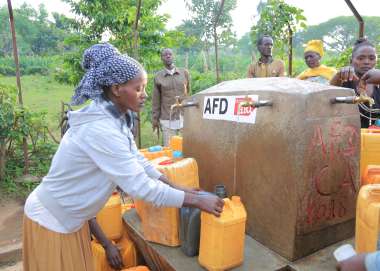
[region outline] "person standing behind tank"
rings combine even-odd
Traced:
[[[258,61],[249,65],[247,75],[248,78],[271,77],[280,77],[285,76],[285,66],[283,61],[279,60],[273,59],[272,53],[273,45],[273,40],[271,36],[264,35],[260,37],[257,41],[257,48],[260,53],[260,57]]]
[[[171,106],[176,103],[176,97],[182,99],[191,93],[190,86],[190,79],[189,72],[185,69],[179,68],[175,66],[173,52],[170,48],[166,48],[161,51],[161,59],[164,65],[164,69],[155,74],[152,104],[152,123],[153,131],[157,130],[161,128],[163,136],[164,146],[168,146],[170,138],[180,132],[183,126],[183,120],[178,109],[173,111],[170,117],[170,112]]]
[[[374,68],[377,62],[377,55],[375,47],[366,39],[359,39],[354,45],[351,57],[350,65],[339,70],[329,83],[332,85],[354,89],[357,96],[362,93],[374,99],[373,109],[380,109],[380,90],[378,85],[370,84],[366,84],[361,79],[364,74]],[[374,114],[376,113],[369,114],[365,107],[369,107],[368,103],[364,106],[359,104],[359,109],[362,128],[368,128],[369,124],[369,117],[375,118],[379,118],[380,114]]]
[[[96,216],[114,190],[118,186],[130,196],[151,202],[157,206],[169,206],[174,207],[193,206],[219,216],[223,207],[223,201],[216,196],[186,189],[173,184],[148,161],[138,151],[131,132],[131,111],[139,112],[143,106],[147,97],[145,89],[147,82],[147,75],[141,64],[132,58],[121,54],[111,45],[106,43],[93,45],[84,52],[82,66],[86,71],[72,99],[72,104],[79,105],[89,99],[93,100],[89,105],[79,110],[69,112],[68,117],[70,127],[64,135],[54,156],[48,173],[37,187],[27,198],[24,209],[23,238],[23,259],[24,271],[50,271],[54,270],[65,271],[94,271],[89,232],[88,220]]]
[[[299,75],[298,74],[297,79],[310,81],[324,84],[328,84],[337,71],[333,68],[325,66],[320,63],[322,58],[324,54],[323,43],[321,40],[310,40],[306,45],[304,52],[304,56],[305,62],[309,68],[304,71]]]

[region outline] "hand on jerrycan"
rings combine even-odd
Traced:
[[[222,199],[215,195],[204,191],[201,191],[196,193],[192,192],[185,192],[185,196],[183,206],[190,207],[195,207],[201,209],[201,210],[212,214],[218,217],[219,217],[221,213],[223,210],[224,203],[223,199]]]

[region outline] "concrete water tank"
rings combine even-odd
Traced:
[[[198,103],[198,107],[185,107],[184,112],[183,147],[185,156],[194,158],[198,161],[200,185],[204,189],[212,192],[216,184],[225,184],[229,196],[236,195],[240,196],[247,210],[247,233],[266,246],[290,260],[295,260],[338,241],[353,236],[354,232],[355,205],[359,182],[358,168],[359,164],[360,128],[359,112],[356,105],[346,104],[331,104],[330,99],[339,96],[354,96],[353,90],[287,78],[265,78],[261,79],[244,79],[224,82],[194,95],[189,99]],[[246,107],[248,100],[257,105],[259,100],[265,106],[257,107]]]

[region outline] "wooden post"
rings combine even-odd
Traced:
[[[219,60],[218,53],[218,38],[216,30],[220,17],[224,7],[224,4],[225,0],[221,0],[220,7],[220,8],[215,19],[214,26],[214,30],[213,28],[214,34],[214,38],[215,56],[215,62],[216,78],[218,84],[221,81],[220,78]]]
[[[133,27],[133,57],[137,60],[139,59],[138,48],[138,25],[141,13],[141,10],[142,0],[138,0],[137,2],[137,6],[136,15]],[[140,112],[138,112],[137,129],[137,133],[136,135],[138,148],[141,148],[142,143],[141,140],[141,117]]]
[[[353,13],[357,20],[359,24],[359,38],[363,38],[364,36],[364,21],[363,19],[350,0],[345,0],[346,3],[349,7]]]
[[[291,77],[292,77],[292,67],[293,49],[293,33],[291,28],[289,24],[288,26],[289,36],[289,41],[288,39],[289,45],[288,43],[289,48],[288,61],[288,76]]]
[[[12,7],[11,0],[7,0],[8,6],[10,25],[12,35],[13,53],[15,62],[16,70],[16,80],[18,91],[18,100],[21,107],[23,107],[23,102],[21,85],[20,74],[19,63],[17,46],[15,28],[14,22],[13,11]],[[27,174],[29,170],[28,147],[27,141],[27,137],[25,134],[23,137],[23,143],[24,165],[24,174]],[[22,118],[24,117],[22,114]]]

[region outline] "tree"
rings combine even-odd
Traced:
[[[292,62],[293,34],[297,32],[300,29],[306,28],[306,19],[303,14],[303,10],[293,6],[286,4],[284,0],[268,0],[265,4],[261,3],[260,10],[261,8],[260,18],[257,24],[251,28],[251,32],[253,40],[256,41],[259,36],[264,35],[271,35],[274,39],[275,45],[280,51],[283,55],[287,47],[289,59],[289,67],[288,71],[290,76],[292,73]]]
[[[17,41],[20,55],[43,55],[61,52],[62,44],[64,39],[68,34],[67,29],[61,29],[55,26],[57,25],[49,21],[47,12],[43,4],[41,4],[38,10],[33,9],[32,7],[24,3],[20,8],[14,9],[15,25],[15,29],[17,37]],[[8,11],[5,5],[4,7],[0,7],[0,20],[1,24],[0,33],[0,56],[10,56],[12,53],[12,44],[9,23]],[[65,18],[68,20],[65,16],[59,15],[61,19]]]
[[[295,36],[299,39],[301,45],[311,39],[322,39],[326,45],[327,49],[340,54],[344,52],[353,45],[358,36],[358,29],[359,29],[357,21],[354,16],[342,16],[334,18],[318,25],[309,26],[307,30],[299,33]],[[380,17],[363,17],[365,24],[365,34],[370,41],[374,43],[380,41]]]
[[[214,44],[215,58],[215,63],[216,79],[218,83],[220,81],[220,77],[218,53],[218,44],[221,40],[222,36],[224,40],[229,40],[233,34],[231,30],[232,24],[232,19],[230,13],[236,6],[236,0],[223,0],[219,1],[215,0],[186,0],[186,4],[191,12],[191,21],[195,27],[201,31],[200,37],[204,44],[205,49],[207,53],[210,44]]]
[[[83,74],[80,64],[81,57],[84,50],[93,44],[100,42],[103,33],[107,32],[111,35],[109,42],[115,45],[120,51],[125,52],[131,55],[144,55],[141,61],[145,68],[149,70],[156,70],[161,64],[159,54],[160,49],[165,45],[165,41],[170,40],[166,35],[165,25],[168,19],[168,15],[159,15],[157,11],[163,0],[144,0],[141,5],[140,12],[140,16],[137,16],[138,4],[137,0],[63,0],[70,4],[72,10],[78,17],[74,27],[79,32],[66,39],[66,45],[77,45],[77,50],[65,56],[64,63],[64,69],[68,74],[69,82],[73,84],[77,84]],[[138,29],[134,31],[136,19],[138,17]]]
[[[184,20],[181,25],[179,25],[176,29],[178,32],[179,36],[181,36],[181,42],[179,47],[178,50],[179,53],[183,53],[185,56],[185,68],[188,69],[189,67],[189,55],[191,50],[198,51],[200,51],[202,47],[200,39],[201,31],[198,30],[190,20]],[[204,62],[204,71],[208,70],[207,62]]]

